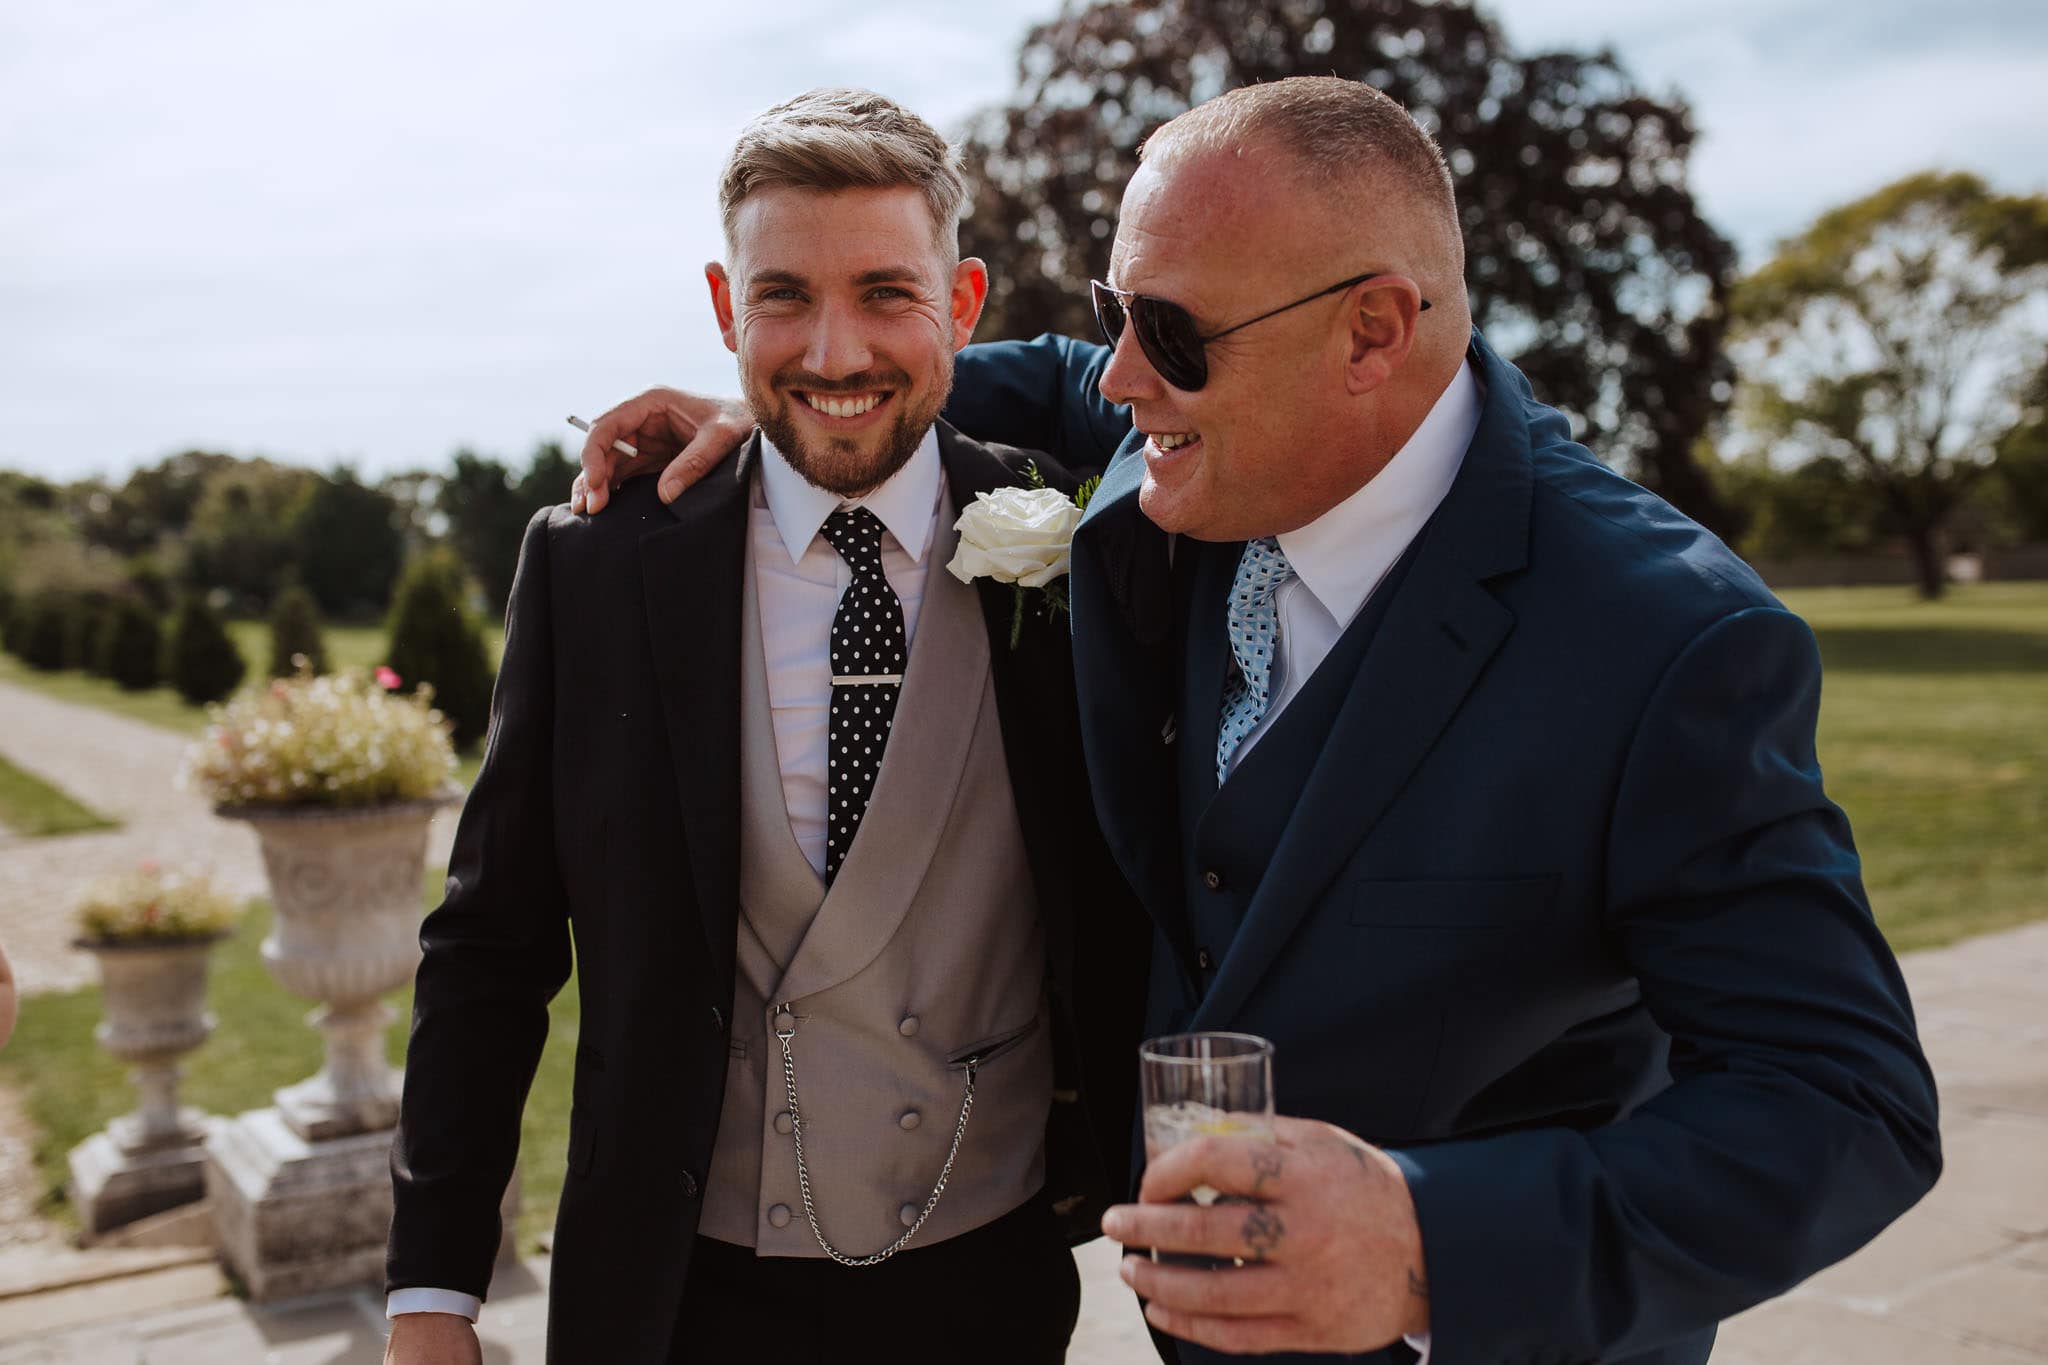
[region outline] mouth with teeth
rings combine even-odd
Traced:
[[[893,389],[846,394],[830,394],[799,390],[794,394],[813,416],[824,419],[828,425],[857,422],[887,404],[894,396]]]
[[[1197,442],[1201,439],[1198,433],[1185,432],[1181,433],[1150,433],[1150,442],[1158,452],[1167,453],[1177,451]]]

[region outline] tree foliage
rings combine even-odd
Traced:
[[[1945,580],[1944,529],[1990,468],[1998,443],[2022,422],[2021,395],[2048,353],[2048,322],[2040,302],[2048,283],[2048,196],[1999,196],[1972,174],[1913,175],[1823,215],[1741,284],[1734,298],[1745,363],[1745,421],[1788,453],[1839,459],[1869,485],[1913,548],[1923,595],[1938,596]]]
[[[262,610],[298,557],[292,530],[292,513],[310,485],[320,478],[315,472],[259,460],[241,461],[215,470],[203,480],[187,532],[188,580],[194,588],[225,590],[238,608]]]
[[[351,469],[343,467],[306,485],[290,514],[289,531],[298,578],[329,617],[373,617],[385,610],[404,559],[405,549],[396,502],[385,492],[362,484]]]
[[[246,665],[220,619],[199,594],[189,593],[183,598],[172,619],[165,648],[164,672],[169,682],[187,702],[197,705],[223,700],[231,694],[244,676]]]
[[[452,471],[435,494],[438,510],[446,518],[448,538],[483,589],[487,600],[497,607],[508,600],[525,526],[537,509],[563,501],[578,469],[558,443],[548,441],[536,448],[523,474],[517,476],[501,461],[465,450],[455,454]]]
[[[963,146],[972,195],[962,248],[991,262],[985,337],[1024,337],[1043,331],[1095,336],[1085,282],[1104,273],[1122,189],[1136,165],[1135,149],[1159,123],[1231,87],[1290,76],[1336,74],[1369,82],[1402,103],[1439,141],[1458,183],[1474,319],[1529,376],[1539,395],[1571,412],[1602,457],[1624,465],[1704,523],[1728,533],[1732,515],[1691,455],[1694,443],[1729,400],[1731,373],[1722,345],[1734,250],[1701,216],[1686,180],[1694,132],[1687,107],[1642,93],[1611,53],[1513,53],[1493,20],[1461,0],[1133,0],[1071,10],[1029,32],[1019,59],[1019,88],[1009,104],[975,116]],[[1354,263],[1358,248],[1331,243],[1332,267]]]
[[[1999,442],[1996,465],[2007,515],[2021,539],[2048,543],[2048,366],[2037,372],[2023,400],[2021,418]]]
[[[494,675],[488,660],[482,629],[469,605],[467,579],[460,561],[446,550],[433,550],[416,557],[405,569],[393,601],[387,662],[408,688],[422,682],[433,685],[436,705],[453,724],[453,740],[458,748],[466,748],[484,736]]]

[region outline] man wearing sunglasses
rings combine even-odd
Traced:
[[[1249,1031],[1274,1040],[1279,1142],[1212,1136],[1171,1149],[1103,1226],[1126,1245],[1241,1259],[1224,1273],[1125,1259],[1124,1274],[1184,1362],[1237,1352],[1426,1354],[1437,1364],[1592,1360],[1688,1365],[1708,1359],[1717,1321],[1782,1291],[1865,1242],[1928,1189],[1940,1168],[1934,1091],[1897,965],[1869,913],[1846,820],[1824,795],[1813,745],[1820,667],[1810,632],[1711,534],[1599,463],[1471,326],[1452,184],[1434,145],[1395,104],[1366,86],[1323,78],[1239,89],[1156,132],[1126,193],[1107,279],[1093,290],[1108,349],[1057,338],[964,351],[949,414],[959,426],[1086,464],[1121,443],[1075,540],[1071,588],[1078,690],[1095,805],[1113,851],[1156,924],[1146,1029]],[[609,439],[724,444],[733,418],[660,390],[616,411],[594,431],[581,495],[602,506]],[[689,450],[662,477],[673,488],[702,456]]]

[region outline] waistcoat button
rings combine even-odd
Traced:
[[[712,1027],[714,1032],[723,1032],[725,1023],[721,1009],[714,1005],[710,1010]]]
[[[899,1024],[898,1029],[900,1035],[907,1038],[916,1036],[919,1026],[919,1021],[916,1015],[906,1015]]]
[[[698,1182],[691,1172],[685,1170],[681,1173],[680,1180],[681,1189],[687,1198],[695,1198],[699,1190]]]
[[[1222,889],[1223,879],[1220,873],[1213,869],[1203,871],[1202,878],[1203,885],[1210,891],[1216,891]]]
[[[1208,947],[1198,947],[1197,962],[1199,968],[1205,972],[1213,968],[1213,959]]]
[[[782,1204],[776,1204],[770,1208],[767,1215],[768,1221],[772,1226],[778,1229],[787,1227],[791,1221],[792,1215],[790,1208]]]
[[[787,1111],[782,1111],[775,1116],[773,1123],[776,1132],[785,1136],[793,1132],[793,1120],[791,1114]]]
[[[911,1203],[904,1203],[899,1210],[899,1222],[906,1228],[914,1225],[917,1221],[920,1211],[919,1205]]]
[[[773,1021],[774,1030],[778,1033],[793,1032],[795,1027],[796,1021],[792,1013],[784,1011],[775,1015]]]
[[[913,1109],[903,1113],[899,1119],[899,1125],[901,1129],[908,1131],[916,1129],[921,1122],[921,1116],[919,1112]]]

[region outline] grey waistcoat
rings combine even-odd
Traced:
[[[829,894],[794,840],[785,808],[770,711],[751,552],[743,590],[740,910],[730,1069],[699,1231],[769,1256],[823,1257],[804,1217],[774,1014],[789,1004],[805,1154],[821,1231],[841,1252],[869,1255],[900,1237],[930,1195],[952,1141],[966,1078],[962,1055],[983,1052],[973,1111],[943,1198],[910,1246],[926,1246],[978,1227],[1014,1209],[1041,1188],[1053,1065],[1043,1001],[1044,940],[1004,755],[985,625],[976,591],[944,570],[957,542],[949,496],[928,549],[926,591],[888,746],[862,826]]]

